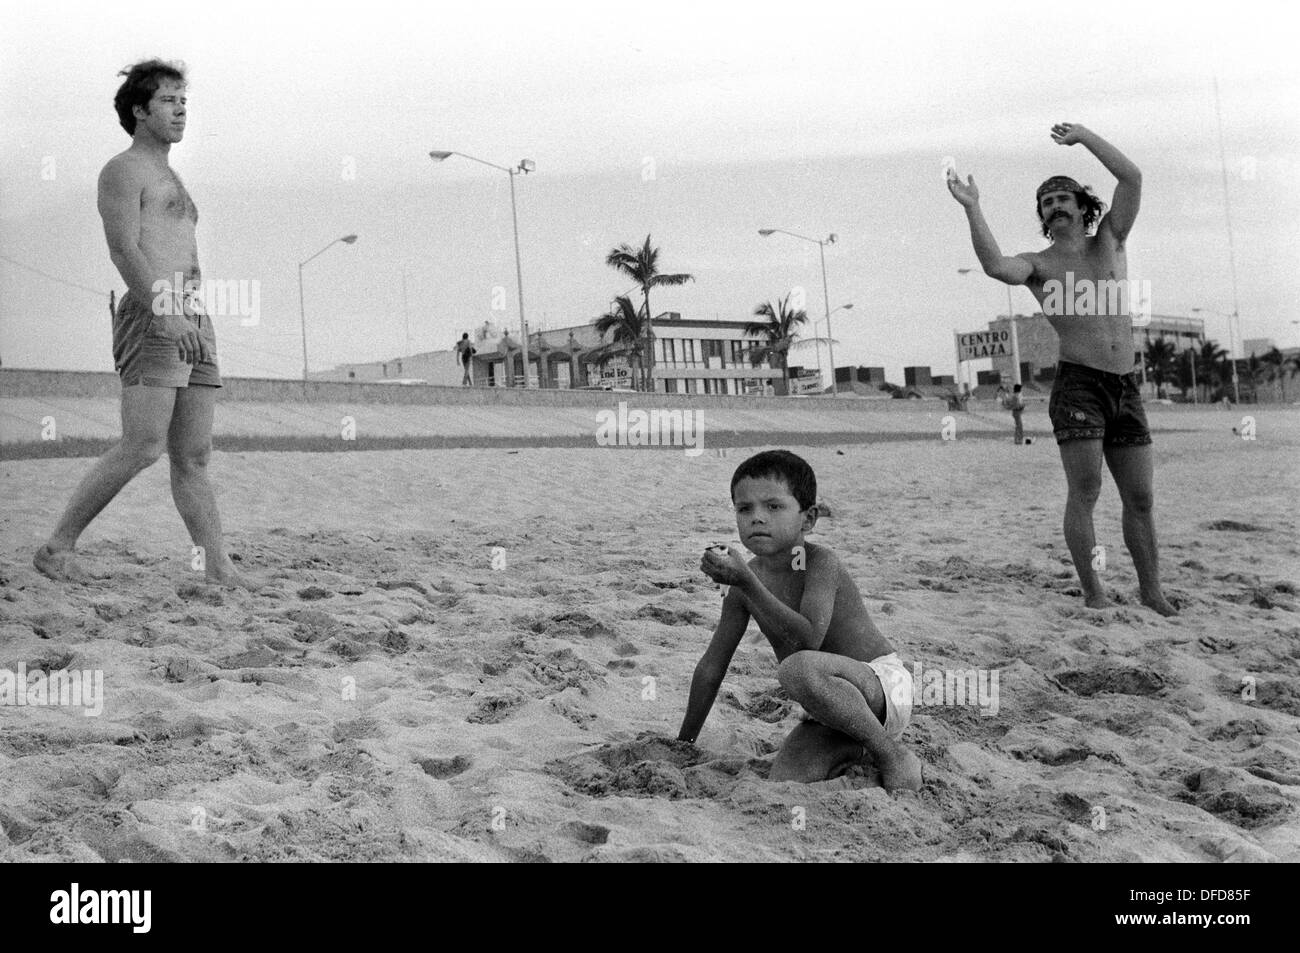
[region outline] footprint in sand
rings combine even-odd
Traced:
[[[1238,827],[1252,829],[1280,823],[1294,810],[1287,798],[1266,785],[1249,782],[1236,770],[1210,766],[1185,778],[1188,794],[1180,798]]]
[[[1055,674],[1055,680],[1078,695],[1089,697],[1101,693],[1113,693],[1144,696],[1156,695],[1166,687],[1166,680],[1159,673],[1143,668],[1130,668],[1118,666],[1104,666],[1091,669],[1074,670]]]
[[[502,693],[477,696],[473,709],[466,717],[467,722],[477,724],[494,724],[503,721],[528,700],[525,696],[513,689]]]
[[[560,639],[571,639],[576,637],[591,638],[602,636],[614,636],[615,634],[608,626],[583,611],[570,611],[546,617],[533,619],[526,624],[532,632]]]
[[[1211,522],[1207,524],[1203,524],[1206,529],[1217,531],[1250,532],[1267,532],[1266,528],[1247,523],[1226,519]]]
[[[601,825],[591,824],[580,821],[570,821],[560,827],[560,832],[566,836],[572,837],[582,843],[590,845],[604,845],[609,839],[610,829]]]
[[[457,755],[450,758],[431,758],[417,759],[416,763],[428,775],[439,780],[444,780],[462,774],[472,766],[472,760],[466,755]]]
[[[702,615],[690,609],[674,609],[648,604],[643,607],[635,613],[635,618],[649,618],[669,626],[686,625],[703,625],[706,621]]]

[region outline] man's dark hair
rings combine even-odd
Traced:
[[[1021,393],[1023,384],[1015,384],[1013,389],[1015,393]]]
[[[1106,210],[1106,204],[1097,197],[1089,186],[1083,186],[1081,190],[1063,189],[1059,191],[1070,191],[1075,195],[1077,203],[1083,214],[1083,224],[1086,232],[1091,233],[1093,227],[1099,220]],[[1045,238],[1051,238],[1051,233],[1048,224],[1044,221],[1043,216],[1040,197],[1036,197],[1036,213],[1041,224],[1042,232]]]
[[[816,477],[810,465],[800,457],[786,450],[763,451],[747,459],[736,469],[731,481],[731,493],[733,501],[736,484],[743,478],[772,478],[784,481],[791,494],[796,500],[801,510],[805,510],[815,505],[817,496]]]
[[[121,71],[118,75],[127,77],[114,97],[114,106],[121,125],[128,134],[134,136],[136,121],[132,108],[139,105],[149,112],[148,104],[163,81],[169,80],[183,84],[187,82],[184,64],[179,62],[170,62],[155,58],[135,64]]]

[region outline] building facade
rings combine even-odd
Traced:
[[[660,393],[761,394],[781,381],[783,374],[766,359],[754,366],[748,352],[762,340],[744,332],[749,320],[684,320],[677,312],[665,312],[653,319],[655,362],[653,374],[654,389]],[[531,333],[528,342],[528,386],[548,388],[633,387],[633,370],[625,356],[608,353],[610,341],[601,338],[591,323]],[[450,386],[461,385],[464,376],[453,349],[357,364],[346,364],[308,375],[313,380],[423,383]],[[471,359],[471,374],[474,386],[520,386],[524,383],[523,349],[509,331],[487,321],[470,335],[476,352]]]

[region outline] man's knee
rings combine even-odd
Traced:
[[[1149,489],[1131,489],[1121,492],[1122,507],[1127,511],[1142,516],[1148,515],[1152,512],[1154,504],[1154,493]]]
[[[1091,508],[1095,505],[1099,497],[1101,489],[1101,480],[1099,476],[1095,478],[1079,477],[1069,482],[1067,497],[1067,502]]]
[[[165,441],[161,438],[141,437],[124,437],[119,446],[119,451],[136,471],[147,469],[161,457],[166,447]]]
[[[169,448],[169,457],[172,469],[179,473],[190,473],[200,471],[207,467],[211,453],[211,446],[210,442],[201,445]]]

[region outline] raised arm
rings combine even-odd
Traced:
[[[111,259],[134,297],[143,302],[152,301],[154,281],[172,276],[155,275],[150,263],[140,247],[140,210],[145,181],[142,171],[136,163],[118,158],[109,162],[100,174],[98,185],[98,207],[102,219]]]
[[[1115,147],[1094,132],[1079,124],[1060,123],[1052,127],[1052,139],[1062,145],[1083,144],[1105,167],[1118,180],[1110,209],[1103,218],[1101,225],[1108,228],[1119,242],[1123,242],[1134,224],[1140,205],[1142,175],[1138,167]]]
[[[988,276],[1012,285],[1024,284],[1033,276],[1033,264],[1021,257],[1003,255],[984,217],[979,204],[979,193],[972,176],[968,176],[965,184],[955,175],[948,178],[948,187],[955,200],[965,208],[968,219],[973,247],[982,268]]]
[[[739,591],[733,586],[724,599],[721,617],[708,647],[696,666],[692,680],[687,708],[678,736],[682,740],[694,743],[707,718],[734,653],[748,625],[749,616]]]

